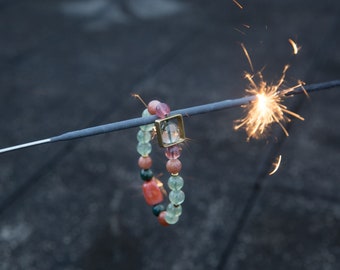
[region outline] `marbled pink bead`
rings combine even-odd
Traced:
[[[165,156],[169,159],[178,159],[180,157],[182,148],[179,146],[175,145],[173,146],[167,147],[165,151]]]
[[[170,108],[167,104],[163,103],[159,103],[156,107],[156,115],[160,118],[165,118],[170,112]]]

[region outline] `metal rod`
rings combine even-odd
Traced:
[[[148,117],[140,117],[112,123],[101,125],[79,130],[69,132],[56,136],[45,139],[0,149],[0,154],[3,153],[20,149],[43,144],[69,140],[91,136],[107,133],[115,131],[127,129],[152,123],[158,118],[155,116],[150,116]],[[171,112],[171,115],[177,114],[181,114],[185,117],[231,108],[238,107],[246,104],[254,100],[257,96],[247,96],[242,98],[225,100],[197,106],[176,110]],[[302,94],[304,91],[311,92],[324,90],[340,86],[340,80],[336,80],[320,83],[312,84],[297,88],[286,95]]]

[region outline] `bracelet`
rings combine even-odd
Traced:
[[[142,118],[152,115],[157,115],[159,119],[155,120],[155,124],[149,124],[141,126],[137,134],[138,145],[137,146],[137,152],[141,155],[138,161],[138,165],[141,169],[140,176],[144,182],[142,186],[143,193],[146,203],[152,206],[152,211],[154,215],[158,217],[159,223],[164,226],[177,223],[182,212],[182,204],[185,199],[185,195],[182,189],[184,183],[183,179],[179,174],[183,165],[179,159],[182,149],[179,144],[185,141],[184,123],[182,115],[177,115],[169,116],[170,112],[169,106],[156,100],[152,100],[142,114]],[[163,193],[163,185],[160,180],[155,177],[151,169],[152,161],[150,154],[152,150],[152,146],[150,142],[153,137],[155,130],[157,135],[158,142],[161,147],[165,148],[165,156],[167,157],[166,168],[170,175],[168,182],[168,186],[170,189],[169,198],[170,202],[166,207],[162,204],[164,196]]]

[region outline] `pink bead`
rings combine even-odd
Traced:
[[[169,173],[174,174],[178,174],[180,171],[182,167],[182,164],[179,159],[169,159],[166,164],[166,168]]]
[[[178,145],[174,145],[174,146],[167,147],[165,151],[165,156],[169,159],[176,159],[180,157],[182,148],[179,146]]]
[[[141,156],[138,161],[138,164],[141,169],[150,169],[152,165],[152,161],[151,157],[147,156],[143,157],[145,156]]]
[[[170,112],[170,108],[167,104],[163,103],[159,103],[156,107],[156,115],[160,118],[165,118]]]
[[[156,100],[153,100],[149,102],[147,107],[148,111],[151,115],[155,115],[156,113],[156,108],[159,103],[160,105],[160,101]]]

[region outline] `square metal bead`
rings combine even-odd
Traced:
[[[184,142],[185,138],[184,123],[183,118],[181,114],[177,114],[172,116],[161,119],[157,119],[155,122],[156,131],[157,135],[158,142],[160,146],[165,148],[168,147]],[[177,127],[175,130],[173,129]]]

